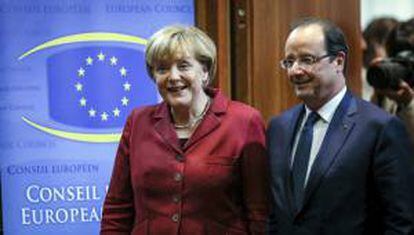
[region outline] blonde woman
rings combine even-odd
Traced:
[[[208,86],[215,75],[216,65],[216,46],[207,35],[195,27],[171,26],[162,29],[153,35],[149,41],[146,51],[147,70],[155,82],[163,99],[163,103],[134,110],[127,120],[119,146],[109,189],[105,202],[101,230],[101,234],[192,234],[264,234],[265,221],[268,209],[267,174],[264,145],[265,139],[263,122],[258,111],[242,103],[231,101],[216,89]]]

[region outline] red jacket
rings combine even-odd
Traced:
[[[258,111],[242,103],[230,101],[219,92],[212,91],[213,102],[201,123],[183,148],[179,144],[166,103],[135,109],[128,119],[119,145],[109,189],[105,201],[100,234],[132,234],[136,235],[147,234],[180,234],[184,235],[205,234],[217,235],[226,234],[264,234],[266,220],[268,209],[268,179],[267,162],[264,145],[265,141],[264,124]]]

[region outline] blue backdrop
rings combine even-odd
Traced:
[[[161,27],[170,24],[194,24],[194,6],[192,0],[124,0],[0,0],[0,90],[0,146],[3,226],[6,235],[65,234],[98,234],[103,202],[109,181],[118,140],[128,113],[135,107],[158,102],[159,98],[155,86],[145,71],[144,52],[146,40]]]

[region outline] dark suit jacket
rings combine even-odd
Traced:
[[[297,126],[300,121],[304,111],[304,105],[298,105],[279,116],[271,119],[267,133],[267,138],[271,172],[271,183],[272,197],[274,206],[269,220],[268,227],[269,234],[331,235],[386,234],[412,234],[414,230],[413,211],[413,204],[414,198],[411,189],[414,185],[408,181],[412,174],[414,153],[410,147],[408,136],[401,122],[396,118],[386,113],[373,105],[353,96],[348,91],[336,111],[330,124],[319,152],[312,168],[305,191],[304,205],[299,211],[295,212],[292,205],[290,174],[291,151]]]
[[[132,234],[136,235],[147,234],[180,234],[184,235],[203,234],[219,235],[223,234],[264,234],[268,209],[268,179],[264,124],[258,111],[241,103],[231,101],[219,93],[213,92],[213,99],[211,107],[197,129],[182,150],[177,138],[166,103],[137,109],[128,118],[118,150],[110,185],[104,204],[101,234]]]

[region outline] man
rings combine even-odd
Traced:
[[[407,133],[399,120],[371,104],[354,96],[347,90],[345,80],[345,71],[348,48],[342,31],[329,21],[318,19],[308,19],[294,26],[287,39],[285,46],[285,58],[280,63],[286,71],[295,93],[304,102],[270,121],[267,135],[272,181],[272,197],[274,206],[268,224],[268,234],[305,235],[318,235],[399,234],[410,234],[414,233],[413,208],[414,197],[410,189],[409,178],[413,168],[413,163],[410,159],[414,154],[408,140]]]

